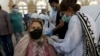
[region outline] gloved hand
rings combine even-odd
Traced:
[[[51,38],[55,41],[60,43],[61,41],[62,43],[63,39],[59,39],[59,37],[55,35],[49,37]]]
[[[48,43],[52,45],[54,45],[54,41],[55,42],[52,38],[47,37],[48,39]]]
[[[52,30],[48,30],[45,35],[49,36],[53,35],[53,31]]]

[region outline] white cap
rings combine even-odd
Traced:
[[[39,16],[40,19],[48,20],[49,18],[47,15],[41,14]]]
[[[31,18],[39,18],[39,14],[37,13],[33,13],[31,16]]]

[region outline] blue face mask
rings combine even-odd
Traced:
[[[69,21],[71,17],[72,16],[66,16],[65,14],[62,16],[62,20],[65,22],[69,22]]]
[[[52,8],[55,12],[57,9],[56,7],[52,7]]]

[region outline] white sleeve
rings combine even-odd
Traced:
[[[66,33],[64,41],[61,43],[54,42],[54,44],[53,45],[58,52],[70,53],[75,47],[76,49],[76,47],[81,40],[82,34],[81,24],[77,16],[73,16],[70,21],[69,23],[68,30]]]

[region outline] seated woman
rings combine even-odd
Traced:
[[[49,44],[48,45],[48,41],[45,35],[44,37],[42,34],[43,28],[42,21],[38,19],[33,19],[35,20],[32,20],[29,27],[29,32],[28,30],[29,34],[23,37],[18,43],[15,48],[14,56],[57,56],[55,51],[53,47]]]

